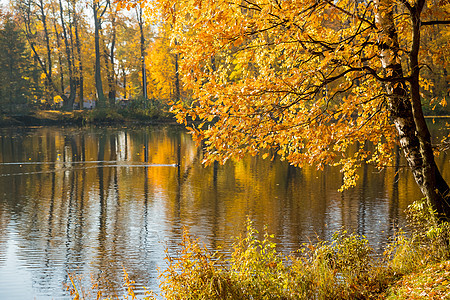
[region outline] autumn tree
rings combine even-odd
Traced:
[[[73,109],[74,99],[75,101],[77,86],[76,87],[77,81],[74,74],[75,73],[74,52],[72,30],[72,19],[74,14],[72,8],[70,7],[70,3],[67,2],[67,9],[64,8],[62,0],[59,0],[59,11],[60,23],[62,34],[62,38],[64,42],[64,47],[66,56],[69,81],[69,96],[64,98],[64,107],[67,109]],[[70,27],[66,23],[65,19],[68,19],[70,23]]]
[[[74,50],[74,41],[72,32],[73,20],[75,14],[71,3],[60,0],[41,0],[37,1],[25,0],[17,0],[12,2],[15,14],[20,17],[21,21],[20,26],[24,29],[28,44],[32,51],[34,58],[38,63],[41,69],[45,83],[47,94],[47,100],[53,102],[54,97],[57,96],[64,101],[64,107],[67,109],[72,109],[76,94],[78,81],[76,77],[78,70],[75,65]]]
[[[142,67],[140,30],[135,10],[121,16],[120,21],[117,25],[117,39],[116,43],[117,67],[117,72],[118,90],[124,98],[130,99],[142,97],[143,92],[142,87]],[[146,36],[150,35],[148,26],[143,26],[144,33]]]
[[[25,34],[27,45],[31,51],[33,58],[40,70],[40,76],[45,92],[43,96],[49,105],[63,100],[65,109],[73,109],[75,101],[79,101],[81,107],[84,100],[97,100],[97,105],[101,107],[114,103],[118,93],[127,98],[138,98],[143,94],[143,85],[148,81],[142,74],[149,74],[148,66],[152,58],[147,55],[147,49],[154,42],[152,28],[149,23],[145,22],[144,13],[145,9],[138,9],[134,12],[126,13],[117,8],[117,4],[108,0],[10,0],[13,16],[17,25]],[[172,56],[172,52],[157,54]]]
[[[13,3],[16,15],[19,16],[22,22],[26,37],[34,56],[45,75],[45,80],[46,94],[47,99],[52,99],[57,89],[53,81],[53,67],[52,45],[50,39],[49,27],[47,18],[49,9],[43,0],[36,1],[36,2],[28,0],[20,0]]]
[[[149,48],[149,56],[152,59],[147,62],[149,73],[150,92],[153,98],[157,99],[163,103],[167,103],[179,101],[182,96],[183,99],[190,98],[187,91],[182,89],[180,85],[179,73],[177,69],[178,66],[179,56],[175,51],[175,45],[171,41],[170,36],[171,28],[170,24],[160,22],[158,29],[157,36],[155,36]]]
[[[101,46],[101,33],[102,27],[103,17],[106,11],[110,4],[109,0],[106,1],[92,0],[91,4],[93,19],[94,17],[94,34],[95,56],[95,66],[94,70],[95,74],[94,76],[95,82],[95,87],[98,104],[100,106],[106,106],[106,99],[104,94],[103,87],[101,71],[101,59],[102,55]]]
[[[117,47],[117,56],[121,58],[118,62],[118,91],[124,99],[128,98],[133,95],[133,89],[131,86],[131,79],[132,73],[136,72],[136,69],[139,65],[140,60],[139,56],[138,43],[134,41],[138,35],[136,28],[134,28],[133,24],[128,18],[117,27],[117,36],[118,34],[116,49]]]
[[[117,24],[119,16],[117,12],[114,4],[109,4],[108,19],[109,22],[104,39],[104,55],[105,59],[106,73],[108,85],[108,96],[109,104],[111,105],[115,104],[116,96],[117,83],[116,68],[116,51],[117,29]]]
[[[84,80],[83,63],[83,59],[81,49],[81,43],[80,32],[82,28],[82,5],[78,5],[77,0],[71,0],[70,2],[72,7],[73,19],[73,33],[75,37],[75,46],[76,50],[73,50],[74,56],[74,60],[77,66],[75,70],[76,85],[78,86],[79,90],[78,94],[79,98],[80,107],[82,107],[84,99]]]
[[[449,47],[428,50],[433,44],[424,44],[422,37],[433,27],[438,26],[443,35],[448,36],[450,4],[446,1],[430,0],[378,0],[374,1],[352,0],[301,0],[295,1],[261,0],[223,1],[183,0],[173,1],[159,0],[157,6],[162,17],[173,23],[172,41],[177,41],[177,51],[180,55],[180,69],[185,86],[193,90],[194,102],[188,106],[180,104],[173,108],[180,123],[190,119],[203,121],[190,128],[195,139],[204,141],[207,154],[205,162],[219,161],[223,163],[229,159],[262,152],[264,156],[276,156],[297,166],[314,165],[320,168],[326,165],[341,165],[344,179],[343,189],[354,185],[357,178],[356,169],[363,163],[372,163],[381,168],[391,164],[394,146],[399,144],[417,183],[428,202],[442,217],[450,218],[449,188],[435,164],[432,140],[423,114],[421,94],[425,91],[431,91],[431,82],[422,76],[424,68],[448,70]],[[440,64],[424,66],[424,59],[430,55]],[[363,146],[369,142],[373,145],[373,149]],[[351,146],[358,149],[349,155]]]
[[[142,86],[142,93],[144,101],[147,102],[148,98],[148,93],[147,84],[148,86],[147,78],[147,74],[145,62],[146,56],[146,41],[144,32],[144,28],[145,24],[143,14],[143,9],[142,5],[138,5],[135,9],[136,14],[136,18],[138,22],[139,29],[140,43],[141,68]]]

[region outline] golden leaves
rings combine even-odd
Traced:
[[[194,99],[191,105],[176,104],[172,109],[178,122],[187,124],[191,120],[200,121],[189,128],[195,139],[205,141],[206,163],[217,160],[222,163],[231,158],[241,158],[246,154],[256,155],[261,152],[264,159],[273,153],[295,165],[314,165],[319,168],[334,163],[341,165],[346,187],[353,186],[357,180],[356,167],[367,161],[381,167],[389,163],[397,141],[387,108],[383,84],[376,79],[391,75],[383,72],[380,57],[380,32],[373,24],[375,6],[364,2],[344,1],[322,1],[308,0],[290,1],[252,0],[241,2],[186,0],[158,0],[159,15],[173,16],[170,37],[177,40],[177,52],[180,56],[180,71],[185,86],[192,90]],[[394,17],[403,56],[410,44],[410,17],[400,8]],[[424,78],[421,82],[424,90],[432,91],[432,81]],[[371,141],[376,147],[370,152],[359,147]],[[397,63],[404,58],[391,55],[391,60]],[[349,156],[348,151],[355,148],[354,155]],[[389,7],[396,3],[384,1]]]

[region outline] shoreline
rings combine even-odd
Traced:
[[[97,125],[179,125],[176,121],[174,116],[167,112],[156,113],[151,116],[134,115],[131,113],[122,113],[126,115],[125,117],[121,114],[119,110],[97,110],[78,110],[70,111],[48,110],[39,110],[24,114],[20,114],[0,115],[0,127],[27,126],[74,126]],[[450,115],[427,115],[424,119],[449,119]]]
[[[174,117],[170,115],[157,115],[150,117],[144,117],[140,116],[137,118],[124,117],[116,111],[112,110],[109,112],[104,112],[92,110],[76,110],[68,112],[67,111],[47,110],[41,110],[37,111],[34,111],[27,114],[7,115],[0,115],[0,127],[27,126],[73,126],[96,125],[164,125],[178,125]]]

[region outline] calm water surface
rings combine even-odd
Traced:
[[[337,191],[342,182],[340,171],[331,167],[319,172],[312,168],[299,169],[282,162],[250,157],[241,161],[205,167],[201,165],[202,153],[189,136],[177,127],[103,128],[46,128],[29,128],[0,129],[0,299],[70,299],[62,284],[67,281],[69,272],[80,275],[86,288],[90,286],[90,277],[108,285],[110,290],[121,294],[123,267],[138,284],[138,291],[142,293],[142,285],[158,291],[157,268],[165,268],[164,249],[176,250],[185,226],[210,248],[228,251],[236,236],[244,231],[247,216],[254,220],[256,228],[262,231],[264,224],[276,237],[281,251],[288,252],[299,248],[302,243],[319,238],[326,239],[342,227],[367,236],[374,247],[379,250],[397,226],[404,224],[404,210],[420,193],[408,170],[394,167],[381,171],[368,167],[362,168],[357,188],[341,193]],[[443,155],[438,160],[441,168],[448,164],[448,159]],[[450,175],[444,167],[444,177],[450,179]]]

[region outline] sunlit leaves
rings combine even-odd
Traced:
[[[344,187],[354,185],[355,167],[365,160],[381,167],[390,163],[396,140],[387,104],[384,83],[394,75],[389,69],[383,68],[382,63],[405,62],[411,42],[411,22],[406,5],[396,1],[379,3],[351,1],[316,1],[312,0],[290,1],[255,0],[231,2],[227,1],[180,0],[176,1],[159,0],[155,6],[162,17],[173,25],[172,40],[177,39],[177,51],[182,57],[180,69],[184,85],[193,91],[194,100],[191,105],[178,105],[173,108],[179,122],[199,121],[200,126],[192,125],[191,132],[198,141],[204,141],[207,163],[217,160],[223,163],[231,158],[241,158],[247,154],[255,155],[261,152],[268,158],[271,152],[297,166],[314,165],[320,168],[328,164],[342,164],[345,181]],[[382,14],[391,10],[395,12],[394,19],[401,49],[389,50],[388,36],[376,26],[375,16],[379,9]],[[359,150],[348,155],[349,147],[363,145],[369,141],[376,145],[371,152]],[[422,77],[423,91],[432,91],[433,82]],[[430,16],[436,7],[431,6],[427,8]]]

